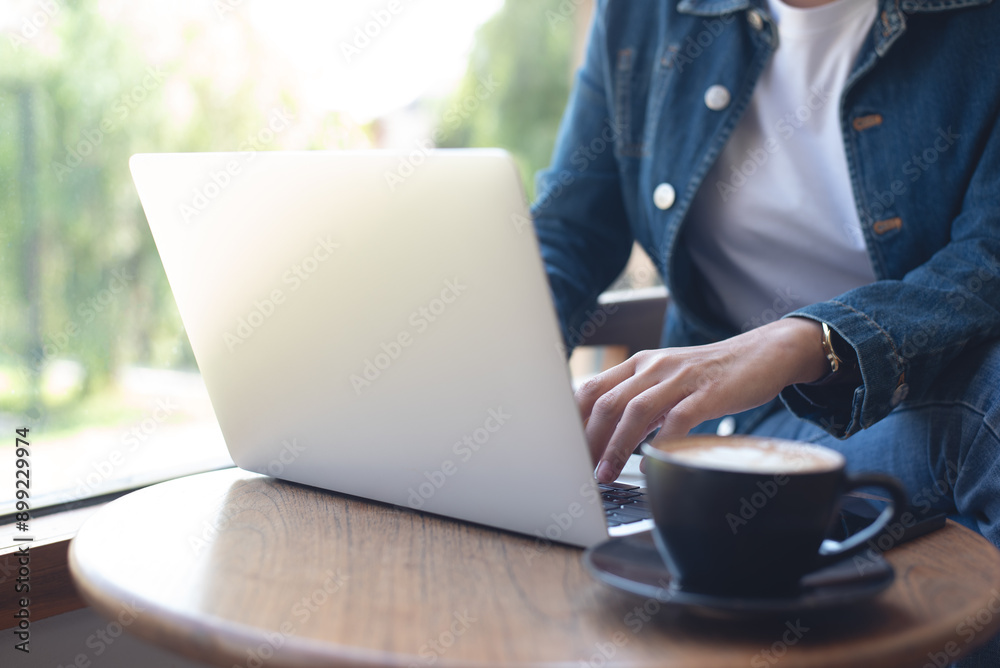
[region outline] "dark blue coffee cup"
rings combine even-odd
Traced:
[[[896,478],[878,473],[846,474],[844,456],[830,449],[800,442],[744,436],[692,436],[678,439],[658,439],[644,445],[648,494],[655,523],[654,538],[672,577],[671,585],[687,592],[726,596],[767,597],[795,595],[804,574],[861,551],[886,525],[897,521],[907,505],[905,488]],[[824,540],[838,511],[841,495],[863,486],[883,489],[891,500],[873,524],[842,542]]]

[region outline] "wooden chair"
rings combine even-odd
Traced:
[[[624,361],[638,351],[658,348],[669,297],[665,286],[603,293],[599,299],[600,314],[580,326],[575,332],[579,339],[570,363],[574,378],[579,380],[598,373]]]

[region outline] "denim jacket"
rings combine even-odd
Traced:
[[[860,50],[839,102],[841,125],[855,200],[876,282],[790,313],[828,323],[857,353],[861,385],[789,386],[780,396],[790,410],[842,438],[875,424],[908,396],[927,388],[965,348],[1000,338],[1000,39],[1000,5],[989,0],[879,0],[878,15]],[[600,292],[624,269],[634,238],[653,259],[672,296],[661,345],[688,346],[716,341],[739,333],[704,305],[702,283],[683,242],[688,208],[710,169],[750,101],[754,87],[777,44],[777,29],[761,0],[598,0],[585,58],[561,126],[551,167],[538,175],[538,197],[531,211],[567,346]],[[719,85],[730,95],[719,101]]]

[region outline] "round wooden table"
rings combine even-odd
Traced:
[[[581,565],[581,550],[331,493],[231,469],[166,482],[112,501],[85,524],[71,546],[70,567],[81,594],[97,611],[139,637],[192,658],[222,666],[414,666],[522,665],[726,667],[916,666],[943,665],[972,650],[1000,630],[1000,554],[980,536],[954,523],[887,553],[898,577],[891,588],[870,602],[842,610],[740,622],[708,619],[665,608],[618,592],[592,579]]]

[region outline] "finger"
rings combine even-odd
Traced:
[[[686,436],[695,426],[707,420],[722,416],[716,415],[712,412],[706,412],[706,407],[702,401],[699,405],[698,395],[691,395],[679,402],[664,416],[663,423],[657,438],[676,438]]]
[[[647,426],[643,439],[643,440],[655,431],[661,428],[663,424],[665,417],[661,415]]]
[[[617,429],[623,414],[634,399],[647,391],[657,383],[656,379],[647,374],[640,376],[632,376],[610,389],[596,401],[585,428],[585,432],[592,458],[595,463],[603,457],[610,440]]]
[[[597,479],[601,482],[610,482],[617,478],[628,459],[639,443],[658,425],[662,423],[665,414],[684,398],[673,384],[668,382],[661,382],[643,390],[629,401],[608,440],[597,467]]]
[[[611,389],[633,376],[635,367],[634,362],[630,359],[586,381],[575,393],[575,397],[580,413],[582,421],[586,424],[590,418],[595,402]]]

